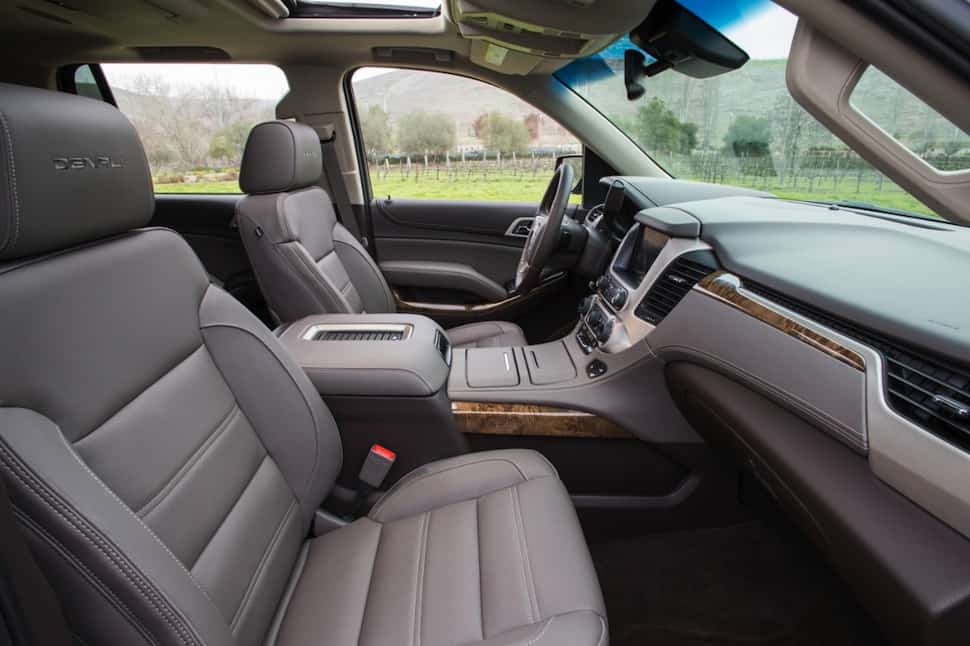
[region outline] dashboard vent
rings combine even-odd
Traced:
[[[366,331],[344,330],[324,330],[317,333],[312,339],[316,341],[401,341],[404,337],[404,332],[399,330],[382,330]]]
[[[714,271],[712,268],[681,255],[668,266],[656,280],[635,310],[635,314],[640,318],[654,325],[658,325],[679,303],[693,287],[699,281]]]
[[[786,308],[869,346],[881,354],[885,369],[886,398],[891,408],[898,414],[941,438],[970,452],[970,373],[908,346],[899,343],[880,334],[834,317],[812,306],[802,303],[768,288],[744,281],[745,289],[768,299]]]

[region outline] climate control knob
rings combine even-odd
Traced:
[[[628,295],[626,290],[622,287],[616,286],[608,293],[607,300],[614,310],[620,311],[626,303]]]

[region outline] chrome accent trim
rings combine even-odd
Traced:
[[[522,238],[523,239],[527,238],[529,234],[515,233],[516,228],[522,224],[529,223],[530,231],[534,220],[534,216],[529,216],[527,217],[521,217],[514,219],[505,232],[504,235],[510,237]]]
[[[402,334],[402,341],[410,338],[413,331],[413,326],[409,324],[403,324],[389,323],[385,324],[377,323],[355,323],[345,324],[325,323],[308,326],[300,336],[301,339],[307,341],[316,341],[315,337],[321,333],[330,331],[335,332],[393,332]]]
[[[600,350],[609,354],[622,352],[645,339],[655,326],[635,316],[635,310],[654,283],[673,261],[685,254],[696,251],[712,250],[711,246],[698,239],[670,238],[641,282],[639,286],[632,286],[612,269],[617,255],[611,260],[608,271],[611,278],[628,291],[628,297],[622,308],[615,310],[601,298],[605,311],[615,313],[616,317],[611,336],[606,343],[599,346]]]

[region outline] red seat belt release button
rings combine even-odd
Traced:
[[[359,481],[374,489],[378,489],[385,479],[396,459],[396,454],[392,451],[378,444],[373,444],[370,450],[359,473]]]

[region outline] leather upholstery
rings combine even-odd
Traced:
[[[398,483],[375,507],[368,517],[309,542],[303,567],[279,629],[279,646],[300,646],[316,638],[322,620],[328,627],[328,640],[334,644],[447,646],[461,644],[555,645],[606,644],[608,639],[603,602],[586,545],[576,529],[576,516],[562,485],[548,461],[532,451],[509,450],[470,455],[440,461],[414,471]]]
[[[355,629],[363,643],[400,643],[410,638],[397,617],[419,617],[413,635],[426,646],[466,637],[572,644],[605,643],[602,603],[576,517],[560,481],[536,453],[482,454],[425,467],[406,479],[366,518],[321,539],[307,541],[312,515],[332,488],[343,458],[339,436],[329,409],[274,335],[227,293],[212,284],[184,239],[165,229],[126,230],[134,217],[135,196],[112,196],[128,215],[115,214],[99,194],[118,187],[106,178],[99,192],[68,183],[76,192],[59,198],[93,221],[82,229],[69,219],[26,208],[21,214],[54,228],[35,240],[81,242],[82,232],[100,240],[0,265],[0,335],[0,475],[6,479],[17,517],[46,576],[51,580],[79,643],[160,646],[240,646],[339,643]],[[72,122],[77,101],[61,93],[36,93],[34,127],[41,130]],[[101,125],[120,150],[131,150],[138,136],[111,111]],[[76,134],[68,127],[37,156],[88,142],[84,119]],[[8,114],[26,95],[0,93],[0,113]],[[18,174],[18,182],[30,184],[48,177],[42,168],[37,176]],[[33,243],[10,252],[34,253]],[[17,137],[41,142],[26,130]],[[41,232],[32,221],[23,230]]]
[[[242,238],[262,290],[271,309],[282,322],[289,322],[312,314],[331,313],[394,312],[394,301],[390,289],[376,265],[356,239],[338,221],[328,194],[317,186],[292,192],[245,197],[237,206],[237,216]]]
[[[262,291],[271,310],[281,322],[290,322],[309,315],[325,313],[392,313],[396,310],[394,297],[384,276],[370,255],[339,221],[329,195],[317,185],[321,175],[319,140],[311,127],[293,122],[273,121],[257,125],[251,133],[244,153],[240,178],[241,188],[250,194],[237,204],[237,217],[242,239]],[[447,331],[454,347],[475,347],[501,344],[526,345],[522,330],[512,323],[488,323],[464,325]]]
[[[319,181],[322,171],[322,158],[319,139],[313,128],[293,122],[278,120],[258,124],[249,133],[244,151],[239,178],[240,186],[245,193],[254,194],[280,193],[314,185]]]
[[[44,90],[0,83],[0,260],[29,256],[145,225],[151,217],[154,207],[149,169],[143,149],[130,122],[116,109],[103,102],[77,96],[66,96],[55,105],[46,99],[50,93]]]

